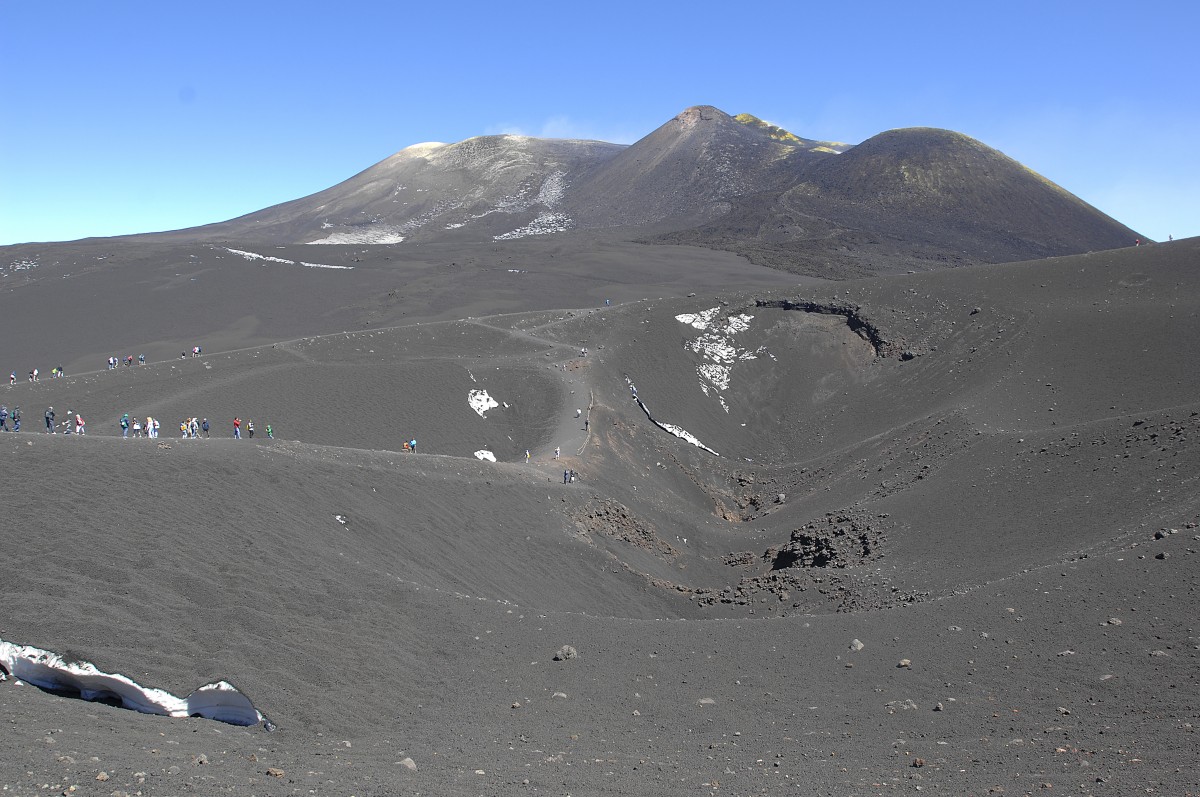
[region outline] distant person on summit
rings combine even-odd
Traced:
[[[246,426],[249,439],[253,439],[255,430],[254,424],[252,420],[248,420]]]
[[[11,372],[10,373],[10,386],[14,386],[15,384],[16,377],[15,375],[15,371]]]
[[[240,417],[235,417],[233,424],[233,437],[236,439],[241,439],[241,422]]]
[[[8,432],[7,422],[9,413],[6,405],[0,405],[0,431]]]
[[[47,433],[55,434],[55,413],[52,406],[45,411],[45,421]]]
[[[19,406],[14,406],[12,411],[13,431],[16,432],[20,432],[21,422],[21,414]]]
[[[201,425],[201,428],[206,438],[210,438],[210,427],[207,418],[204,418]]]

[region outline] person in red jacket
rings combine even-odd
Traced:
[[[241,437],[240,429],[241,425],[240,417],[235,417],[233,424],[233,435],[235,439],[240,439]]]

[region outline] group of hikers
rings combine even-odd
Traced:
[[[44,413],[45,433],[57,434],[61,425],[63,434],[86,435],[86,422],[81,415],[73,410],[68,410],[65,421],[59,422],[53,406],[49,406]],[[123,438],[140,437],[155,439],[159,437],[160,421],[148,415],[144,422],[139,418],[131,419],[129,413],[124,413],[118,423]],[[201,419],[193,417],[180,421],[181,438],[210,437],[210,425],[207,418]],[[7,405],[0,405],[0,431],[20,432],[22,417],[20,407],[15,406],[10,413]],[[233,420],[233,437],[240,440],[243,423],[239,417]],[[255,433],[255,426],[253,420],[247,420],[244,425],[248,437],[252,439]],[[264,430],[268,439],[273,439],[273,427],[268,423]],[[405,443],[405,449],[415,451],[416,439]]]
[[[236,439],[241,439],[241,432],[243,427],[243,423],[239,417],[235,417],[233,421],[233,437]],[[248,419],[245,423],[244,427],[247,433],[247,438],[253,439],[255,432],[255,426],[253,421]],[[207,438],[209,429],[207,419],[204,419],[201,425],[202,430]],[[271,425],[267,424],[265,428],[265,432],[268,438],[273,439],[273,430]],[[185,437],[188,436],[185,432]]]
[[[135,360],[134,355],[130,354],[122,358],[115,356],[108,356],[106,363],[107,370],[116,370],[122,364],[128,367],[132,366]],[[33,367],[28,374],[28,381],[32,383],[41,381],[39,369]],[[51,374],[53,378],[65,377],[65,368],[60,365],[52,369]],[[201,357],[202,351],[200,346],[194,346],[191,351],[191,357]],[[136,360],[139,365],[146,365],[146,354],[138,354]],[[16,371],[11,371],[9,386],[14,386],[16,382]],[[181,353],[181,358],[188,358],[188,352]]]
[[[40,371],[36,368],[32,368],[28,374],[28,382],[33,383],[40,382]],[[51,371],[52,378],[59,378],[65,376],[65,369],[61,366],[57,366]],[[15,386],[16,382],[16,372],[11,370],[9,386]]]
[[[110,356],[107,361],[107,370],[116,370],[119,364],[123,364],[127,367],[132,366],[134,359],[133,355],[128,355],[120,360],[114,356]],[[145,365],[146,361],[144,354],[139,354],[137,359],[140,365]]]

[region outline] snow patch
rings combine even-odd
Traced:
[[[545,179],[534,201],[551,209],[555,208],[563,199],[567,185],[565,171],[560,170],[551,173]]]
[[[500,406],[488,393],[486,390],[471,390],[468,394],[468,403],[473,410],[482,417],[486,418],[486,412],[490,409]]]
[[[721,393],[729,389],[732,368],[737,362],[756,359],[766,349],[762,347],[754,351],[736,346],[732,340],[735,335],[749,330],[754,316],[744,314],[729,316],[721,323],[714,321],[721,308],[717,307],[692,314],[681,314],[676,316],[676,320],[700,330],[704,333],[684,344],[685,348],[699,355],[703,361],[696,367],[701,389],[706,396],[714,394],[725,412],[729,413],[729,407]]]
[[[255,725],[265,719],[248,698],[225,680],[202,686],[183,699],[161,689],[141,686],[125,675],[103,672],[87,661],[69,662],[53,652],[0,640],[0,664],[14,677],[44,689],[76,691],[84,700],[118,699],[123,707],[145,713],[171,717],[199,716],[241,726]]]
[[[538,215],[534,220],[523,226],[507,233],[493,236],[493,240],[499,241],[504,240],[512,240],[532,236],[553,234],[571,229],[575,226],[574,221],[566,214],[555,212],[546,212]]]
[[[682,314],[675,316],[676,320],[682,323],[690,325],[697,329],[704,330],[712,320],[720,311],[720,307],[716,307],[693,314]]]
[[[486,450],[479,450],[473,453],[475,457],[482,461],[497,462],[496,458],[493,452]]]
[[[9,263],[7,267],[0,266],[0,276],[7,276],[11,273],[28,270],[38,267],[39,263],[35,260],[22,259],[20,260],[14,260]]]
[[[332,233],[322,239],[306,242],[310,245],[365,244],[397,244],[404,241],[405,237],[399,227],[391,225],[373,225],[368,227],[346,231],[340,231]]]

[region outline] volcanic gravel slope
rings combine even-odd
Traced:
[[[23,432],[0,435],[6,509],[0,531],[0,640],[42,648],[180,695],[222,678],[239,688],[275,728],[149,716],[15,681],[0,682],[0,782],[7,793],[490,794],[874,794],[896,790],[951,794],[1195,794],[1200,452],[1200,371],[1187,343],[1200,333],[1200,242],[1193,240],[1071,257],[832,284],[714,290],[728,263],[702,260],[667,290],[631,281],[622,301],[543,305],[562,294],[535,274],[512,312],[484,314],[489,286],[465,279],[445,302],[446,320],[294,337],[264,345],[213,317],[223,345],[189,357],[8,387],[2,401],[23,408]],[[87,417],[85,438],[40,433],[45,405]],[[173,348],[167,319],[128,313],[129,334]],[[119,439],[121,413],[162,419],[160,439]],[[178,440],[180,418],[208,417],[212,439]],[[257,421],[254,440],[230,438],[233,416]]]

